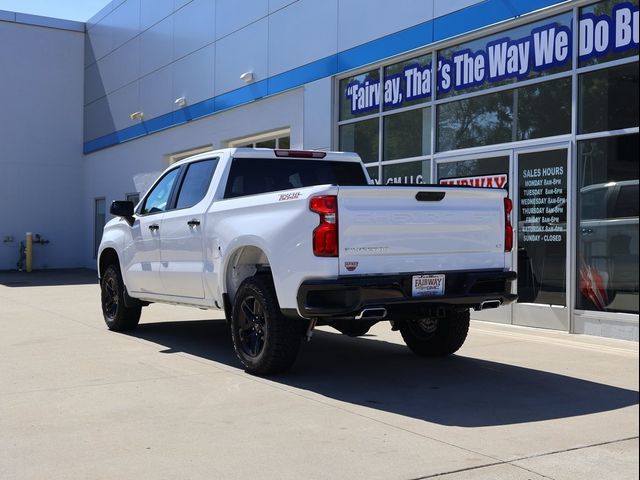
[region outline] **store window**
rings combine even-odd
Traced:
[[[432,126],[432,107],[425,105],[431,103],[433,82],[431,64],[433,55],[430,53],[343,79],[339,83],[339,102],[338,149],[345,151],[353,151],[359,154],[366,166],[370,177],[376,182],[390,185],[427,183],[430,179],[430,166]]]
[[[577,231],[577,279],[576,308],[586,310],[632,313],[639,314],[639,249],[638,232],[639,202],[638,198],[639,170],[639,134],[628,135],[587,140],[578,143],[578,201],[579,223]]]
[[[228,147],[240,148],[244,147],[253,148],[286,149],[290,148],[290,129],[282,129],[233,140],[228,142]]]
[[[290,149],[290,136],[282,136],[284,137],[273,138],[260,141],[252,142],[240,145],[237,145],[237,147],[264,148],[275,149]]]
[[[391,160],[429,155],[431,151],[431,108],[427,107],[393,114],[384,117],[383,154],[383,161]]]
[[[518,302],[566,306],[567,210],[567,149],[560,149],[518,154],[518,205],[516,206],[518,218],[518,247],[517,251],[518,273]]]
[[[363,162],[366,163],[378,161],[379,143],[379,120],[377,118],[339,126],[339,136],[340,138],[339,149],[343,151],[355,152],[359,154]]]
[[[402,185],[425,184],[430,183],[430,168],[431,164],[430,160],[422,160],[424,161],[407,162],[383,165],[383,183],[386,185]]]
[[[639,108],[639,96],[638,92],[639,78],[639,64],[635,62],[614,67],[581,74],[579,78],[579,133],[588,133],[600,131],[614,130],[638,126]]]
[[[173,153],[174,154],[167,155],[168,164],[172,164],[192,156],[208,152],[213,150],[213,145],[206,145],[200,147],[194,148]]]
[[[380,75],[379,68],[360,74],[340,80],[339,89],[341,93],[339,120],[347,120],[360,117],[378,112],[380,101]]]
[[[442,104],[437,107],[438,129],[438,151],[443,151],[538,138],[571,133],[571,77],[556,80],[469,98]]]
[[[512,141],[513,133],[513,94],[510,90],[471,98],[439,105],[437,109],[437,143],[438,151],[444,151],[490,144],[506,143]]]
[[[375,184],[379,184],[379,166],[377,163],[376,165],[370,166],[366,166],[366,169],[368,174],[370,178],[374,183]]]
[[[508,178],[510,157],[505,155],[499,156],[447,162],[441,162],[437,166],[438,183],[445,185],[452,185],[473,186],[495,188],[508,188]]]
[[[384,72],[384,84],[383,92],[384,96],[383,107],[385,111],[403,107],[407,107],[421,103],[430,98],[432,91],[432,71],[431,67],[432,53],[419,57],[385,67]]]
[[[603,63],[632,56],[638,55],[638,0],[605,0],[580,9],[579,36],[579,67]]]

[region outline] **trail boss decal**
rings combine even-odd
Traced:
[[[301,197],[301,192],[294,192],[292,193],[279,194],[278,201],[284,201],[295,200]]]

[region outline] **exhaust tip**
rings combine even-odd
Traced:
[[[385,318],[387,314],[386,308],[380,307],[374,308],[366,308],[362,310],[359,314],[355,316],[355,320],[379,320]]]
[[[491,309],[498,308],[502,304],[501,300],[488,300],[483,302],[479,305],[480,306],[474,309],[477,311],[481,311],[487,309]]]

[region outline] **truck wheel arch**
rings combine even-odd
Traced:
[[[105,271],[107,267],[111,264],[115,264],[119,266],[119,258],[117,252],[112,248],[105,248],[100,255],[98,276],[101,278]]]
[[[235,295],[241,284],[246,278],[254,276],[259,273],[268,273],[270,276],[270,263],[267,256],[263,250],[258,247],[249,245],[238,248],[231,254],[225,270],[223,291],[228,297],[232,305],[235,298]]]

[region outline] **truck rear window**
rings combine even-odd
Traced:
[[[225,192],[225,198],[233,198],[243,196],[304,187],[327,184],[349,186],[362,186],[368,184],[362,165],[357,162],[346,162],[322,160],[294,159],[284,159],[272,160],[268,159],[234,158],[231,166],[230,173]]]

